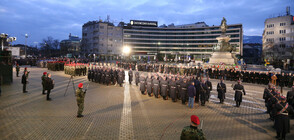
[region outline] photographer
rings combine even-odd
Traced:
[[[47,90],[47,101],[51,101],[51,100],[50,96],[49,98],[51,90],[54,88],[54,82],[51,78],[51,74],[49,73],[48,72],[47,77],[45,80],[45,90]]]

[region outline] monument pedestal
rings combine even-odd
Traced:
[[[231,53],[229,52],[214,52],[210,58],[209,64],[217,64],[224,63],[230,65],[234,65],[235,63],[234,58],[233,58]]]

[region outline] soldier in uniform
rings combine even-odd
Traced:
[[[161,93],[160,91],[162,97],[163,97],[164,100],[167,100],[168,99],[167,94],[168,87],[168,83],[166,79],[165,74],[160,81],[160,89]]]
[[[153,93],[156,99],[157,97],[158,99],[159,91],[159,81],[157,76],[154,76],[153,81],[152,79],[153,87]]]
[[[109,85],[111,81],[111,77],[109,69],[105,70],[105,82],[107,86]]]
[[[45,90],[47,90],[47,96],[46,100],[48,101],[52,101],[51,100],[50,96],[49,98],[51,90],[54,88],[54,82],[51,78],[51,74],[49,73],[48,72],[47,77],[45,80],[46,81],[45,84]]]
[[[196,89],[196,93],[195,102],[198,103],[199,103],[199,98],[200,100],[199,96],[200,98],[200,80],[199,82],[198,77],[196,77],[196,79],[194,81],[195,84],[194,85]]]
[[[176,102],[177,100],[177,92],[176,94],[177,90],[177,85],[175,79],[175,77],[173,77],[171,81],[169,83],[170,88],[169,92],[170,96],[171,97],[173,102]]]
[[[242,81],[238,80],[238,83],[234,85],[233,90],[235,90],[235,98],[234,96],[236,103],[236,107],[240,107],[240,105],[242,101],[242,91],[245,96],[246,94],[245,90],[243,86],[242,84],[241,86],[241,82]]]
[[[200,96],[201,106],[205,106],[205,104],[207,96],[207,92],[208,88],[205,84],[204,80],[202,79],[201,78],[200,89]]]
[[[274,106],[274,110],[275,118],[274,116],[275,121],[274,122],[274,126],[276,130],[277,134],[276,138],[280,139],[285,140],[286,134],[289,133],[290,133],[290,123],[289,114],[293,114],[293,108],[286,102],[286,98],[283,96],[282,95],[280,99],[281,99],[280,103],[276,103]]]
[[[46,81],[45,81],[47,77],[47,72],[44,72],[41,78],[42,82],[42,94],[46,94],[45,91],[45,85]]]
[[[128,73],[129,79],[129,84],[131,84],[133,80],[133,73],[131,67]]]
[[[85,91],[81,90],[83,89],[83,83],[79,83],[78,85],[78,89],[76,89],[76,97],[78,109],[77,116],[78,118],[83,117],[82,113],[84,108],[84,97],[85,99],[86,89]]]
[[[142,73],[139,79],[140,83],[140,90],[143,95],[145,95],[146,87],[146,79]]]
[[[283,93],[283,87],[285,86],[286,78],[283,72],[279,77],[279,85],[281,88],[281,93]]]
[[[183,81],[184,82],[180,83],[180,89],[181,87],[180,91],[182,103],[184,106],[186,104],[187,92],[188,85],[187,80],[188,79],[183,79]]]
[[[177,97],[180,101],[181,97],[180,90],[181,92],[181,87],[180,83],[182,82],[179,76],[178,75],[176,82],[177,89],[176,87],[177,91]]]
[[[19,74],[20,68],[18,63],[16,66],[16,76],[19,77]]]
[[[146,79],[146,86],[147,92],[150,98],[152,95],[152,81],[151,74],[149,73],[147,78]]]
[[[225,98],[226,88],[226,84],[224,83],[222,77],[220,80],[220,84],[219,82],[217,85],[218,98],[220,99],[220,103],[223,103]]]
[[[272,89],[272,85],[270,84],[267,85],[269,86],[264,89],[263,99],[265,100],[265,105],[267,108],[267,113],[271,112],[270,111],[268,104],[269,99],[272,98],[272,93],[271,95]]]
[[[207,77],[207,81],[205,81],[205,85],[207,86],[208,89],[207,92],[206,96],[207,95],[206,97],[206,101],[209,101],[210,95],[211,90],[212,92],[212,83],[210,81],[209,77]],[[221,77],[221,79],[222,79],[222,78]]]
[[[138,70],[135,72],[135,79],[136,85],[137,87],[139,82],[140,82],[139,78],[140,78]]]
[[[120,86],[121,87],[122,87],[123,79],[123,77],[124,75],[122,70],[120,70],[118,74],[118,83]]]
[[[183,140],[206,140],[206,138],[204,134],[201,129],[198,129],[199,124],[200,126],[200,121],[198,116],[194,115],[192,115],[191,118],[191,122],[190,126],[187,126],[183,128],[180,139]]]

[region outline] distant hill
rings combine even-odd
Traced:
[[[262,44],[262,36],[248,36],[244,35],[243,38],[243,43],[258,43]]]

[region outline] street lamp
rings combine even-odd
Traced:
[[[28,34],[25,34],[25,39],[26,37],[25,42],[25,58],[27,58],[27,54],[26,49],[27,51],[26,46],[27,48],[27,42]]]
[[[124,46],[122,51],[125,56],[129,56],[130,52],[131,52],[131,48],[128,46]]]

